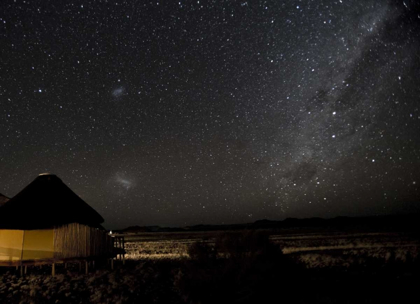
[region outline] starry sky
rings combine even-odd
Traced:
[[[311,217],[358,216],[414,212],[419,210],[420,192],[420,6],[414,1],[349,0],[221,1],[90,1],[2,0],[0,6],[0,192],[12,198],[42,172],[55,173],[73,190],[105,218],[105,227],[114,229],[134,225],[182,226],[200,224],[225,224],[251,222],[261,219],[280,220],[289,217]]]

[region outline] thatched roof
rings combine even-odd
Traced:
[[[38,229],[54,227],[70,223],[78,223],[88,225],[94,227],[98,227],[104,220],[98,213],[78,196],[55,175],[49,174],[42,174],[15,196],[4,204],[0,209],[0,228],[7,229]]]
[[[0,206],[4,205],[9,199],[9,198],[0,193]]]

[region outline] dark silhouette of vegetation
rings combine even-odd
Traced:
[[[192,244],[188,249],[188,256],[195,261],[204,261],[213,260],[217,258],[217,252],[216,248],[205,241],[200,241]]]
[[[188,250],[191,259],[185,262],[185,267],[180,269],[174,284],[186,302],[195,303],[249,303],[261,300],[260,295],[267,294],[264,290],[275,282],[279,283],[284,280],[294,266],[283,254],[280,248],[269,240],[269,235],[259,231],[245,231],[241,232],[232,232],[220,234],[213,243],[207,242],[196,242]]]

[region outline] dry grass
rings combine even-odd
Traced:
[[[349,267],[354,264],[361,265],[372,257],[385,263],[398,261],[417,260],[419,256],[420,243],[418,239],[410,235],[395,233],[319,233],[317,234],[271,234],[270,239],[281,247],[284,254],[292,255],[296,261],[303,263],[307,268],[334,267]],[[202,233],[144,233],[137,235],[130,235],[126,240],[127,259],[136,260],[177,259],[188,258],[188,249],[194,242],[199,241],[213,242],[220,232],[206,232]]]
[[[413,261],[419,259],[419,253],[420,243],[418,238],[409,235],[394,233],[368,233],[364,234],[359,233],[355,234],[344,234],[299,236],[273,236],[273,240],[282,246],[284,253],[293,255],[296,260],[302,263],[308,268],[318,268],[341,267],[348,268],[352,266],[361,266],[366,265],[375,259],[377,263],[387,264],[388,263]]]
[[[153,260],[158,259],[179,259],[183,257],[188,257],[187,251],[189,246],[194,242],[192,241],[152,241],[144,242],[138,241],[140,242],[126,242],[125,247],[127,252],[126,259],[140,260],[147,259]]]
[[[144,233],[124,235],[125,241],[125,248],[127,252],[126,258],[130,260],[145,260],[168,259],[173,259],[188,258],[188,249],[194,242],[205,240],[214,240],[214,237],[221,232],[179,232],[149,233]]]

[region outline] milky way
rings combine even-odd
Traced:
[[[416,1],[245,1],[146,3],[140,1],[76,3],[17,2],[1,2],[0,125],[0,192],[10,197],[16,194],[41,172],[56,173],[66,184],[105,217],[105,226],[114,228],[132,225],[182,226],[203,223],[241,223],[265,218],[354,216],[413,212],[418,210],[420,174],[420,85],[420,9]]]

